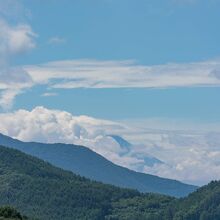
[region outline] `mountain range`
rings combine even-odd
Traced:
[[[136,172],[112,163],[100,155],[91,150],[86,147],[68,144],[63,144],[59,143],[55,144],[49,144],[30,142],[23,142],[4,135],[0,133],[0,145],[6,146],[12,148],[14,148],[30,155],[37,157],[52,164],[53,165],[90,179],[104,183],[126,188],[135,189],[141,192],[148,192],[159,193],[172,196],[179,197],[183,197],[196,190],[198,187],[191,185],[185,184],[181,182],[174,180],[159,177],[152,175]]]

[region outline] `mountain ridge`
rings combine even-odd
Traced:
[[[117,187],[93,181],[51,165],[51,164],[32,156],[11,148],[0,146],[0,206],[8,205],[14,207],[26,215],[35,218],[33,219],[52,220],[57,219],[61,220],[84,219],[103,219],[108,212],[110,202],[121,198],[125,198],[142,195],[138,191],[126,189],[121,189]]]
[[[90,179],[117,186],[127,188],[136,189],[142,192],[151,192],[174,196],[178,197],[182,197],[187,195],[197,189],[197,186],[188,185],[175,180],[173,180],[162,178],[149,174],[139,173],[117,165],[109,161],[100,155],[85,147],[76,145],[57,143],[59,144],[47,144],[32,142],[23,142],[12,138],[2,134],[0,134],[0,145],[1,145],[16,149],[49,162],[53,165],[61,168],[67,170],[71,171],[79,175],[86,177]]]

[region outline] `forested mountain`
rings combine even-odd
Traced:
[[[191,194],[187,197],[183,199],[181,199],[174,205],[175,219],[194,220],[219,220],[220,218],[220,181],[213,181],[207,185],[200,188],[195,192]]]
[[[159,195],[150,195],[143,197],[139,197],[129,198],[125,199],[123,198],[116,202],[113,202],[111,212],[107,219],[128,220],[220,220],[220,181],[212,181],[211,183],[205,186],[200,188],[195,192],[191,194],[187,197],[182,199],[171,199],[167,197],[162,197]]]
[[[130,198],[141,195],[137,191],[117,188],[113,186],[107,185],[92,181],[55,167],[43,161],[15,150],[3,147],[0,147],[0,206],[5,205],[9,205],[15,207],[24,214],[36,218],[48,220],[53,219],[59,220],[86,219],[103,219],[111,207],[111,202],[116,201],[120,198]]]
[[[55,219],[58,220],[68,220],[72,219],[83,220],[174,220],[220,220],[220,182],[214,181],[207,185],[199,189],[185,198],[179,199],[157,194],[143,194],[134,190],[124,189],[92,181],[69,172],[53,166],[48,163],[28,155],[16,150],[0,146],[0,206],[4,206],[9,205],[16,208],[20,212],[34,219],[45,220]],[[11,216],[13,220],[19,219],[19,215],[15,210],[14,214],[18,216]],[[3,216],[0,208],[0,219],[11,219]]]
[[[98,154],[85,147],[81,146],[62,144],[46,144],[30,142],[29,143],[16,140],[4,135],[0,134],[0,145],[6,146],[17,149],[21,151],[44,160],[58,167],[68,170],[85,177],[90,179],[117,186],[139,190],[141,192],[150,192],[159,193],[172,196],[179,197],[185,196],[194,191],[198,187],[194,186],[185,184],[178,181],[159,177],[152,175],[140,173],[136,172],[120,166],[114,164]]]

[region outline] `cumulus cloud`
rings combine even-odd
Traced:
[[[220,150],[218,147],[220,144],[220,131],[213,132],[194,130],[177,130],[151,129],[137,123],[133,124],[96,119],[88,116],[75,116],[65,111],[51,110],[41,107],[37,107],[31,111],[23,110],[19,110],[13,113],[4,113],[0,114],[0,132],[15,138],[26,141],[34,141],[50,143],[58,142],[65,143],[72,143],[86,146],[117,164],[127,167],[134,170],[149,173],[160,176],[177,179],[185,182],[202,185],[213,179],[220,179],[220,161],[219,163]],[[134,143],[131,147],[124,148],[110,136],[112,134],[117,134]],[[146,163],[145,159],[150,157],[151,154],[165,163],[155,163],[152,167]]]
[[[57,142],[66,143],[73,143],[87,146],[91,149],[107,157],[108,159],[120,161],[119,155],[123,150],[115,140],[106,135],[116,131],[123,129],[123,126],[115,122],[108,121],[96,119],[86,116],[74,116],[67,112],[54,110],[50,110],[42,107],[37,107],[31,111],[21,110],[17,111],[14,113],[8,113],[0,114],[0,122],[1,120],[0,132],[1,132],[12,137],[27,141],[35,141],[51,143]]]
[[[72,143],[76,141],[80,143],[81,140],[92,140],[99,136],[99,135],[104,136],[106,131],[110,129],[120,129],[121,125],[117,123],[109,121],[95,119],[87,116],[74,116],[68,112],[55,110],[50,110],[43,107],[37,107],[31,111],[19,110],[13,113],[4,113],[0,114],[1,122],[1,132],[5,133],[10,136],[18,138],[22,140],[29,140],[47,142],[65,142]]]

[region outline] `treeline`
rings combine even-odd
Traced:
[[[3,206],[5,207],[0,207],[0,220],[27,220],[29,219],[25,216],[22,216],[17,210],[12,207],[8,206]]]
[[[180,199],[174,199],[163,196],[157,195],[146,195],[142,197],[135,197],[131,199],[121,199],[118,201],[113,203],[111,214],[106,217],[109,220],[173,220],[220,220],[220,181],[213,181],[206,186],[202,187],[195,192],[189,195],[188,197]]]

